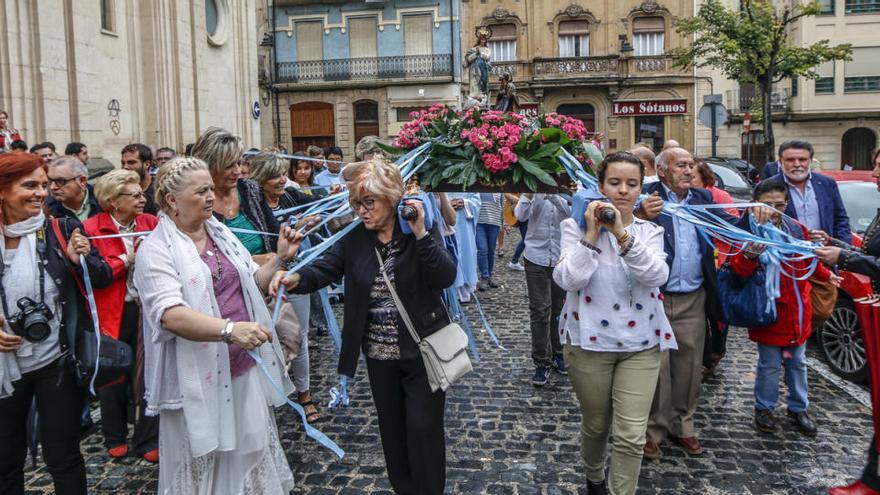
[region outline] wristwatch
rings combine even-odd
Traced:
[[[224,327],[221,331],[220,335],[223,342],[229,344],[231,343],[231,336],[234,325],[234,321],[227,319]]]

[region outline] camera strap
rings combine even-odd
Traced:
[[[41,303],[45,303],[45,265],[46,243],[45,229],[41,228],[36,233],[36,249],[38,257],[37,261],[39,276],[40,298]],[[5,288],[2,283],[2,281],[5,271],[5,263],[2,257],[2,252],[0,252],[0,300],[5,317],[8,318],[12,316],[10,312],[6,295]]]

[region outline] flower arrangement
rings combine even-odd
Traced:
[[[405,124],[391,147],[385,149],[393,154],[400,154],[427,142],[432,142],[431,156],[419,172],[421,185],[434,189],[445,183],[459,186],[463,190],[476,184],[496,188],[501,188],[522,184],[532,191],[537,191],[540,184],[559,187],[559,178],[565,173],[564,168],[557,160],[563,149],[577,157],[586,165],[592,160],[601,160],[601,154],[587,139],[587,130],[581,120],[553,113],[530,118],[516,113],[507,113],[475,107],[458,112],[443,104],[437,104],[410,114],[412,120]]]

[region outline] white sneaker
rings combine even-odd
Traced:
[[[508,262],[508,268],[512,270],[519,271],[524,271],[524,266],[519,263],[510,262],[509,264]]]

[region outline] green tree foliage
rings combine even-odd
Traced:
[[[795,46],[789,36],[791,26],[801,18],[818,14],[821,10],[818,2],[742,0],[739,10],[727,8],[718,0],[706,0],[695,17],[680,19],[676,22],[676,31],[686,36],[693,36],[693,43],[688,46],[672,49],[670,53],[676,66],[685,68],[696,67],[711,67],[719,70],[730,79],[755,85],[762,108],[760,114],[764,127],[767,161],[773,161],[776,146],[772,125],[771,94],[776,84],[783,80],[799,77],[814,79],[819,77],[815,70],[821,63],[833,60],[851,60],[851,44],[831,46],[828,40],[821,40],[805,46]]]

